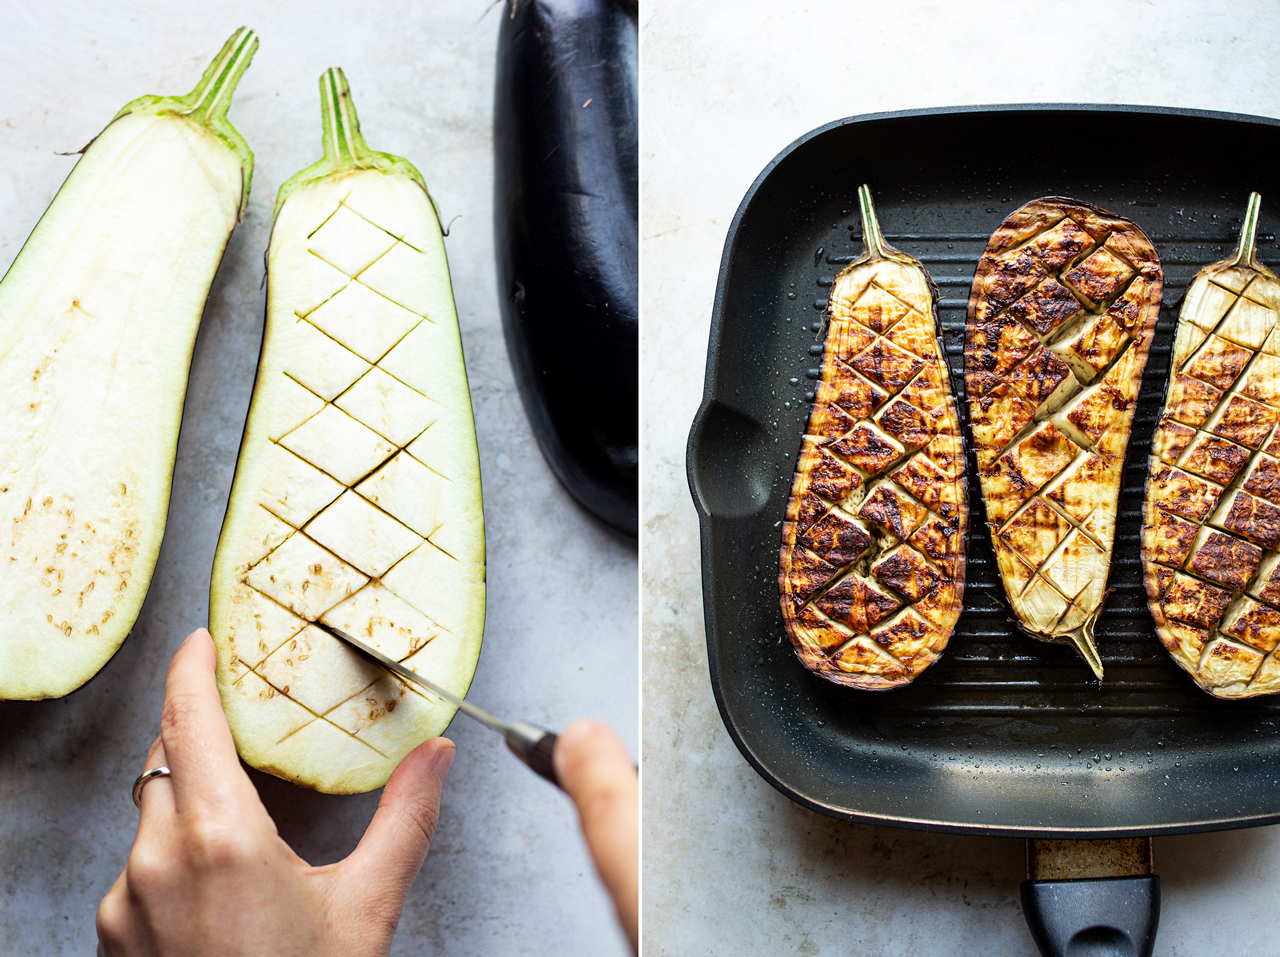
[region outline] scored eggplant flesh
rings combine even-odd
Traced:
[[[1146,490],[1142,544],[1145,587],[1159,638],[1176,661],[1204,690],[1218,697],[1237,698],[1280,692],[1280,665],[1273,653],[1280,637],[1280,437],[1274,434],[1280,411],[1280,278],[1257,259],[1255,241],[1260,198],[1255,192],[1250,197],[1236,254],[1201,270],[1188,288],[1176,330],[1166,401],[1153,443]]]
[[[1121,478],[1140,384],[1159,312],[1163,280],[1158,257],[1147,236],[1131,221],[1086,203],[1051,196],[1032,201],[1011,214],[994,233],[975,273],[966,324],[965,375],[979,476],[999,571],[1019,627],[1037,640],[1073,644],[1101,681],[1103,670],[1094,639],[1094,627],[1103,606],[1113,544]]]
[[[865,251],[833,281],[819,382],[791,489],[783,530],[779,580],[783,617],[797,656],[806,667],[833,683],[869,690],[884,690],[907,684],[939,657],[950,637],[962,608],[968,512],[962,440],[936,314],[936,293],[921,262],[889,246],[881,235],[868,187],[859,189]]]
[[[422,177],[406,159],[370,150],[363,138],[345,77],[334,67],[320,78],[325,157],[288,180],[279,192],[267,259],[267,317],[257,377],[210,584],[210,630],[219,651],[218,678],[223,706],[241,757],[250,765],[299,784],[329,793],[358,793],[384,785],[400,758],[425,739],[442,733],[456,709],[372,664],[316,623],[349,632],[459,697],[466,693],[480,653],[485,607],[485,555],[479,463],[462,348],[440,225]]]

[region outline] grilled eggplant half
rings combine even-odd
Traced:
[[[994,234],[977,268],[970,298],[965,339],[966,388],[982,492],[1000,575],[1020,628],[1036,639],[1074,645],[1100,680],[1104,671],[1094,642],[1094,628],[1104,602],[1123,467],[1139,388],[1159,311],[1163,280],[1158,257],[1148,238],[1132,222],[1089,204],[1051,196],[1033,201],[1012,213]]]
[[[1251,194],[1238,248],[1234,256],[1201,269],[1187,289],[1176,332],[1166,401],[1152,446],[1146,491],[1142,545],[1145,584],[1158,635],[1168,651],[1204,690],[1218,697],[1235,698],[1280,692],[1280,664],[1272,653],[1280,639],[1280,438],[1275,433],[1280,411],[1280,279],[1256,258],[1255,241],[1260,196]]]
[[[784,521],[779,580],[784,621],[797,655],[805,666],[833,683],[869,690],[884,690],[907,684],[939,657],[950,637],[962,608],[968,508],[958,416],[938,329],[935,289],[920,261],[889,246],[882,237],[867,186],[859,189],[865,251],[838,275],[832,287],[820,380],[799,457]]]

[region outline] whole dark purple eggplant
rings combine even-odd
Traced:
[[[627,0],[507,0],[499,38],[495,106],[495,223],[499,286],[505,336],[524,406],[542,451],[559,479],[584,507],[615,529],[636,536],[638,519],[638,195],[637,6]]]

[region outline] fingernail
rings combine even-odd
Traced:
[[[202,635],[211,639],[211,636],[205,628],[201,627],[189,634],[182,644],[184,645],[190,642],[198,636]]]
[[[559,744],[569,747],[575,746],[600,733],[603,727],[599,722],[593,719],[578,719],[567,726],[559,735]]]
[[[443,780],[449,772],[456,753],[456,747],[452,741],[446,738],[439,738],[438,742],[440,746],[434,748],[430,756],[431,769]]]

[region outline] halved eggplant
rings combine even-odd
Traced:
[[[1261,198],[1254,192],[1250,197],[1236,254],[1199,271],[1186,292],[1176,332],[1165,404],[1152,447],[1146,492],[1142,541],[1145,585],[1158,636],[1175,660],[1206,691],[1218,697],[1237,698],[1280,692],[1280,665],[1273,653],[1280,639],[1280,438],[1275,432],[1280,416],[1280,278],[1257,259],[1255,239]]]
[[[837,275],[831,291],[820,379],[795,473],[783,528],[779,581],[783,619],[797,655],[806,667],[833,683],[870,690],[885,690],[909,683],[941,655],[963,607],[968,508],[962,440],[936,313],[936,291],[921,262],[889,245],[882,236],[868,187],[859,189],[865,251]]]
[[[633,0],[508,0],[499,36],[494,118],[495,186],[494,215],[500,297],[506,343],[527,417],[546,460],[571,494],[602,521],[634,537],[638,529],[638,201],[637,8]]]
[[[244,27],[231,37],[190,94],[182,97],[147,96],[129,103],[88,146],[0,284],[0,512],[6,540],[0,564],[0,699],[38,699],[65,696],[97,673],[130,633],[147,592],[163,536],[192,349],[210,285],[248,195],[253,155],[226,116],[233,92],[258,45],[253,32]]]
[[[218,681],[225,710],[241,756],[255,767],[317,790],[350,794],[381,786],[405,752],[446,728],[455,710],[368,662],[313,623],[320,621],[358,636],[458,695],[465,694],[478,659],[484,620],[485,548],[478,459],[465,367],[440,225],[422,177],[408,161],[366,147],[342,72],[333,69],[320,78],[325,157],[287,181],[280,191],[268,255],[268,305],[262,353],[211,583],[210,626],[219,651]]]
[[[970,297],[965,340],[966,385],[981,488],[1001,579],[1020,628],[1036,639],[1074,645],[1100,680],[1104,670],[1094,642],[1094,628],[1105,598],[1121,480],[1138,393],[1159,312],[1163,281],[1158,256],[1145,234],[1130,221],[1087,203],[1051,196],[1032,201],[1011,214],[995,232],[977,268]]]

